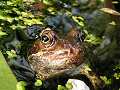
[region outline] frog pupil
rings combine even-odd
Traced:
[[[44,42],[50,41],[49,40],[48,36],[45,36],[45,35],[41,37],[41,40]]]

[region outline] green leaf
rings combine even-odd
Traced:
[[[1,13],[0,15],[0,19],[5,20],[5,15],[4,17]]]
[[[57,90],[68,90],[65,86],[59,85],[58,86]]]
[[[41,24],[43,23],[39,20],[41,19],[33,19],[35,18],[31,19],[24,18],[23,20],[25,25],[29,25],[30,26],[34,24]]]
[[[7,5],[13,5],[13,2],[9,1],[7,1]]]
[[[43,4],[44,3],[48,5],[52,5],[54,0],[43,0]]]
[[[110,22],[109,24],[114,26],[117,25],[115,21]]]
[[[88,34],[86,37],[85,41],[95,45],[99,44],[103,41],[102,40],[101,38],[96,36],[92,34]]]
[[[15,77],[11,71],[9,67],[2,54],[0,50],[0,90],[16,90],[16,87],[17,81]]]
[[[84,22],[84,18],[83,18],[79,16],[80,17],[76,16],[72,16],[73,19],[76,23],[82,27],[86,26],[85,25]]]
[[[20,15],[21,13],[18,8],[12,8],[13,11]]]
[[[100,78],[104,81],[106,85],[110,85],[112,82],[112,80],[107,78],[106,76],[100,76]]]
[[[20,28],[20,29],[24,29],[26,27],[19,24],[16,25],[13,25],[9,27],[12,28],[14,30]]]
[[[120,78],[120,73],[116,73],[115,72],[114,77],[119,80]]]
[[[8,16],[6,17],[6,21],[7,21],[11,23],[13,20],[14,19]]]
[[[35,83],[35,86],[41,86],[42,85],[42,81],[38,79],[37,79]]]
[[[25,81],[22,81],[18,82],[16,86],[16,90],[25,90],[25,86],[27,85]]]
[[[3,36],[7,35],[7,33],[0,31],[0,38]]]
[[[16,57],[17,57],[16,52],[13,50],[9,51],[6,51],[6,52],[8,56],[8,58],[11,58],[9,59]]]
[[[71,82],[67,82],[65,86],[69,89],[67,90],[71,90],[73,87],[72,83]]]

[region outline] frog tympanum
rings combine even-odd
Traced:
[[[33,45],[29,50],[28,55],[28,61],[32,69],[36,72],[37,78],[42,79],[42,80],[47,79],[51,77],[59,74],[64,73],[67,71],[77,67],[78,66],[83,63],[83,51],[81,33],[80,31],[75,29],[71,29],[69,32],[64,35],[62,35],[62,37],[56,32],[50,28],[44,28],[39,34],[39,38],[36,40],[35,41]]]

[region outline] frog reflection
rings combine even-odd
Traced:
[[[73,29],[72,29],[66,34],[62,37],[60,37],[58,33],[53,30],[49,28],[45,28],[40,32],[39,37],[34,43],[32,47],[29,49],[28,56],[28,62],[29,62],[32,69],[36,72],[37,78],[43,79],[41,80],[47,79],[56,75],[58,75],[72,69],[77,67],[78,66],[83,63],[83,55],[84,55],[81,39],[81,32],[79,30]]]

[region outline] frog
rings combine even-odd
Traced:
[[[44,81],[55,79],[56,77],[71,78],[79,77],[79,75],[82,76],[84,76],[90,81],[91,85],[92,86],[93,86],[95,90],[98,89],[99,86],[103,86],[101,85],[101,81],[97,75],[91,70],[87,70],[87,65],[88,63],[86,62],[84,54],[85,54],[85,44],[84,40],[85,38],[85,34],[79,29],[74,27],[74,26],[67,31],[63,33],[62,32],[63,30],[60,31],[56,28],[51,27],[49,26],[43,27],[40,29],[41,26],[37,25],[37,26],[39,33],[37,33],[34,37],[34,35],[29,38],[34,38],[34,42],[32,44],[29,48],[27,52],[27,61],[29,64],[31,68],[35,73],[36,77],[34,78]],[[36,25],[30,26],[28,30],[35,29],[31,27],[36,27]],[[32,31],[30,34],[31,35]],[[37,39],[36,37],[37,34]]]
[[[96,84],[100,86],[101,81],[99,79],[96,75],[96,74],[90,71],[88,72],[87,73],[85,69],[84,51],[84,42],[82,42],[81,37],[82,39],[81,34],[79,30],[72,26],[74,22],[72,24],[68,24],[73,21],[68,21],[67,23],[67,19],[64,19],[64,15],[58,14],[56,17],[47,17],[46,21],[49,25],[55,27],[53,28],[47,27],[41,30],[37,37],[37,38],[31,47],[28,51],[27,58],[28,56],[28,61],[31,67],[36,73],[36,77],[42,80],[44,80],[48,79],[57,75],[62,75],[68,72],[69,71],[73,74],[74,72],[72,71],[77,70],[79,74],[85,75],[89,78],[92,83],[92,84],[96,89]],[[71,8],[72,14],[76,16],[82,16],[85,18],[88,25],[88,26],[94,34],[97,34],[96,31],[98,32],[99,31],[101,35],[103,33],[101,29],[101,27],[105,29],[107,25],[106,21],[107,22],[110,22],[109,15],[108,15],[98,10],[103,7],[104,7],[104,3],[100,5],[97,4],[99,3],[95,1],[97,0],[84,0],[87,2],[85,2],[82,0],[77,0],[80,2],[77,4],[84,4],[82,5],[77,5],[80,6],[80,10],[78,10],[79,8],[76,9],[76,7]],[[104,21],[103,24],[100,24],[99,20],[100,21]],[[64,34],[63,33],[61,34],[62,31],[68,32]],[[77,11],[75,10],[81,11],[77,13],[75,11]],[[97,28],[96,25],[98,26],[98,24],[100,28]],[[59,25],[60,27],[58,30]],[[62,25],[64,26],[60,26],[60,25]],[[57,32],[60,31],[60,33]]]
[[[35,41],[33,45],[29,50],[28,55],[28,61],[32,69],[36,72],[37,78],[43,80],[47,79],[56,75],[58,75],[65,72],[77,67],[83,63],[84,62],[83,58],[84,54],[83,45],[82,47],[81,32],[79,30],[75,29],[71,29],[68,33],[61,37],[59,37],[61,36],[54,31],[56,30],[52,30],[52,29],[48,27],[44,29],[39,33],[39,38],[36,40]]]

